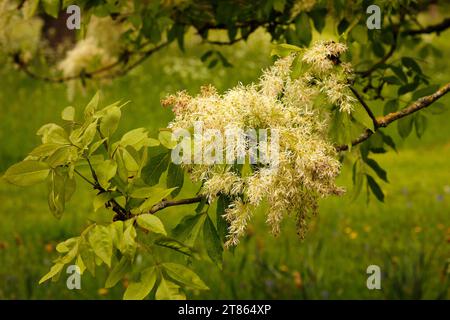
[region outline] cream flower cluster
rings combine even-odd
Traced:
[[[78,76],[83,70],[88,71],[94,68],[98,68],[110,65],[117,61],[117,56],[119,52],[120,37],[123,32],[123,26],[115,22],[109,17],[100,18],[92,16],[88,26],[85,38],[77,42],[74,48],[68,51],[65,58],[59,63],[58,68],[63,72],[64,76]]]
[[[28,2],[24,3],[23,10],[18,10],[16,2],[9,0],[0,0],[0,51],[10,54],[13,53],[19,53],[21,60],[26,62],[30,60],[39,46],[39,41],[43,24],[42,20],[36,17],[28,17],[26,13]]]
[[[347,49],[343,44],[332,42],[318,42],[311,48],[302,53],[293,54],[277,60],[272,67],[264,71],[258,83],[245,86],[241,84],[220,95],[212,86],[203,87],[200,93],[193,97],[184,92],[169,96],[162,101],[163,105],[171,105],[176,118],[170,124],[171,128],[191,129],[198,120],[203,123],[204,128],[224,131],[229,127],[277,130],[279,138],[278,166],[262,165],[243,165],[244,168],[229,164],[219,164],[209,165],[189,164],[185,165],[194,181],[202,182],[202,194],[212,200],[221,195],[226,195],[232,200],[224,215],[229,224],[227,246],[236,245],[244,233],[253,213],[258,206],[265,206],[267,210],[266,219],[274,234],[279,233],[281,220],[288,214],[295,213],[297,217],[298,234],[303,237],[306,229],[308,217],[317,213],[318,200],[323,197],[343,194],[343,189],[335,185],[335,180],[340,171],[340,166],[335,149],[328,136],[328,131],[331,105],[337,105],[341,111],[350,112],[352,99],[346,94],[346,78],[352,73],[348,65],[343,66],[338,57]],[[305,71],[297,79],[292,79],[291,72],[295,59],[300,59],[306,66]]]

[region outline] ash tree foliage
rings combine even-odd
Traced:
[[[0,25],[6,32],[0,35],[1,50],[27,75],[48,81],[80,81],[86,85],[92,79],[124,75],[162,47],[176,41],[183,51],[185,33],[197,33],[203,42],[218,45],[201,56],[201,60],[213,67],[220,63],[227,67],[232,66],[219,47],[245,40],[260,27],[272,34],[274,65],[263,71],[259,81],[246,86],[240,84],[224,93],[205,85],[195,97],[183,92],[175,93],[163,99],[162,104],[173,109],[174,119],[152,139],[145,128],[134,129],[119,137],[115,133],[127,104],[119,102],[103,107],[97,93],[83,110],[72,107],[63,108],[61,124],[45,124],[37,133],[43,141],[23,161],[10,167],[2,177],[10,183],[21,186],[47,183],[49,209],[59,219],[77,186],[94,189],[92,210],[100,213],[103,219],[88,222],[85,229],[78,235],[58,244],[59,255],[50,271],[39,281],[57,280],[67,265],[76,264],[82,273],[88,272],[94,275],[100,266],[110,270],[104,286],[113,287],[127,275],[133,279],[124,292],[124,299],[183,299],[194,290],[207,290],[207,286],[191,267],[193,259],[222,266],[223,249],[237,245],[254,213],[262,207],[274,235],[279,233],[281,219],[290,214],[296,217],[298,234],[303,238],[310,218],[318,213],[318,199],[346,192],[335,181],[345,161],[353,166],[353,191],[356,196],[362,192],[383,202],[382,181],[388,182],[388,173],[374,159],[373,154],[397,150],[394,140],[382,129],[395,122],[401,139],[413,133],[420,137],[426,129],[428,117],[445,111],[445,106],[436,101],[450,90],[450,84],[437,83],[423,71],[423,61],[441,58],[440,50],[422,38],[438,36],[450,26],[450,18],[445,18],[437,24],[423,25],[416,20],[417,15],[430,9],[430,1],[375,1],[383,12],[382,30],[369,30],[366,25],[368,1],[273,0],[256,1],[1,1]],[[276,168],[260,164],[203,164],[190,163],[178,165],[171,160],[171,154],[177,143],[171,135],[178,128],[192,130],[197,121],[222,133],[230,123],[241,129],[253,128],[279,131],[279,162]],[[49,43],[40,32],[43,17],[58,17],[68,4],[79,4],[83,13],[83,26],[66,51],[49,53]],[[192,205],[174,230],[169,230],[159,218],[167,207]],[[189,198],[180,198],[179,193],[188,177],[199,189]],[[228,40],[215,39],[212,30],[226,29]],[[432,5],[445,13],[446,4],[435,0]],[[313,34],[328,39],[313,41]],[[419,56],[410,56],[413,47]]]

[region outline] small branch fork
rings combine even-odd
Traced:
[[[366,129],[361,135],[351,142],[352,146],[358,145],[368,139],[372,135],[380,128],[387,127],[391,123],[427,107],[450,91],[450,83],[448,83],[442,87],[431,95],[425,96],[420,98],[406,107],[396,112],[390,113],[386,116],[375,118],[365,102],[364,102],[359,94],[355,90],[351,88],[353,92],[358,99],[363,105],[365,109],[370,111],[369,116],[372,114],[371,118],[374,120],[375,131],[369,130],[371,129]],[[344,151],[348,150],[349,146],[347,145],[336,146],[336,151]]]

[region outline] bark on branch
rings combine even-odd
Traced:
[[[439,34],[440,32],[444,31],[449,28],[450,28],[450,18],[445,18],[441,23],[434,25],[428,26],[424,28],[415,30],[408,30],[403,33],[406,35],[411,35],[411,36],[415,35],[426,34],[435,33]]]
[[[152,208],[148,213],[153,214],[159,211],[168,207],[180,205],[183,205],[197,203],[201,202],[204,198],[205,197],[199,196],[196,197],[177,200],[171,201],[164,200],[160,202],[154,206]]]
[[[379,128],[386,127],[391,123],[427,107],[450,91],[450,83],[448,83],[432,94],[420,98],[406,107],[396,112],[390,113],[385,116],[376,118],[375,133]],[[358,145],[368,139],[375,132],[367,128],[360,136],[351,142],[352,146]],[[336,146],[336,151],[344,151],[348,150],[349,146],[347,145]]]

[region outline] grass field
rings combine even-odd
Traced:
[[[192,292],[190,298],[220,299],[327,299],[450,298],[448,269],[450,261],[450,132],[448,113],[429,118],[429,129],[421,139],[412,136],[404,143],[400,142],[393,128],[388,128],[398,142],[399,151],[376,156],[376,160],[387,170],[390,183],[383,185],[386,195],[385,204],[377,202],[373,197],[368,204],[364,196],[352,202],[351,195],[322,201],[320,215],[311,221],[311,228],[304,241],[297,240],[292,219],[285,221],[281,235],[276,238],[269,235],[262,212],[256,216],[248,235],[234,253],[227,252],[222,272],[211,264],[193,265],[211,289],[203,293]],[[47,207],[46,191],[43,186],[20,189],[0,182],[0,299],[120,299],[123,291],[120,284],[112,289],[102,289],[106,275],[100,272],[95,279],[87,274],[82,278],[82,290],[68,291],[63,278],[58,282],[38,285],[38,280],[48,269],[56,255],[54,248],[58,242],[79,233],[91,211],[92,191],[79,187],[61,221],[54,219]],[[249,45],[241,44],[225,49],[234,67],[209,69],[197,58],[206,48],[191,45],[183,55],[176,48],[169,48],[152,57],[147,63],[126,77],[101,86],[105,104],[119,99],[132,101],[126,108],[121,126],[121,132],[138,127],[147,127],[154,133],[171,119],[171,111],[161,108],[159,100],[166,94],[183,88],[194,94],[202,83],[212,83],[223,90],[240,82],[247,83],[257,78],[261,68],[270,64],[268,37],[258,35],[251,40]],[[60,111],[67,105],[83,106],[96,88],[89,88],[85,95],[78,95],[73,102],[68,102],[66,86],[37,82],[5,67],[0,70],[0,172],[24,157],[36,143],[35,131],[44,123],[58,121]],[[368,290],[366,286],[366,267],[373,264],[380,265],[382,272],[382,290]],[[158,215],[170,226],[194,207],[163,210]],[[447,61],[428,64],[435,82],[444,81],[449,71]],[[351,190],[351,169],[345,165],[339,183]],[[189,185],[181,192],[189,194]],[[441,100],[448,104],[449,97]],[[84,181],[76,181],[81,186]]]

